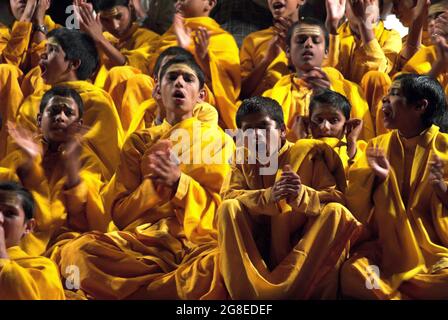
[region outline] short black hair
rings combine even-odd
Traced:
[[[21,200],[22,207],[24,211],[25,215],[25,221],[32,219],[34,216],[35,201],[31,193],[25,188],[21,185],[16,182],[10,181],[0,181],[0,190],[8,191],[12,191],[18,195]]]
[[[82,118],[84,109],[84,106],[82,98],[76,90],[63,86],[56,86],[50,89],[51,90],[46,91],[42,98],[40,105],[40,109],[39,109],[41,114],[43,113],[50,99],[54,97],[55,96],[59,96],[68,98],[72,98],[76,103],[78,106],[79,114],[79,118]]]
[[[188,58],[181,56],[182,57],[177,57],[170,60],[162,67],[159,81],[161,81],[169,68],[173,65],[178,64],[183,64],[189,66],[195,73],[199,81],[201,90],[204,86],[205,82],[205,77],[204,73],[195,60],[192,60]]]
[[[244,100],[238,109],[236,115],[236,123],[238,128],[241,129],[242,121],[244,117],[251,114],[260,113],[264,114],[268,116],[277,123],[277,128],[281,128],[284,124],[284,116],[282,108],[279,103],[275,100],[267,97],[255,96]]]
[[[92,76],[99,66],[99,55],[94,41],[90,36],[85,33],[75,29],[57,28],[48,33],[47,39],[53,37],[65,53],[65,60],[80,60],[80,65],[76,72],[77,78],[80,80],[87,80]]]
[[[95,11],[99,12],[102,11],[109,10],[116,6],[123,6],[127,7],[129,4],[129,0],[92,0],[93,8],[94,6]]]
[[[401,90],[408,104],[414,105],[425,98],[429,102],[425,112],[421,118],[422,122],[425,127],[429,127],[433,124],[437,125],[443,129],[445,123],[447,108],[447,103],[445,93],[443,88],[437,80],[425,75],[411,74],[401,74],[394,79],[394,81],[399,81],[401,85]]]
[[[314,94],[312,95],[309,106],[309,115],[311,116],[315,107],[318,105],[326,104],[330,105],[335,108],[342,112],[346,119],[346,120],[350,120],[351,106],[349,100],[343,95],[337,92],[327,89],[319,90]]]
[[[286,43],[288,47],[291,47],[292,36],[295,29],[301,25],[303,24],[319,26],[324,34],[325,42],[325,49],[328,50],[329,48],[329,33],[324,24],[324,23],[319,20],[315,18],[309,17],[305,17],[301,18],[290,27],[287,34],[287,43]]]
[[[163,51],[158,57],[155,64],[153,74],[153,78],[157,78],[160,70],[163,59],[168,56],[172,56],[175,58],[179,57],[183,57],[194,60],[194,55],[187,50],[179,46],[172,46]]]

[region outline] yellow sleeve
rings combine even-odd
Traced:
[[[235,199],[241,202],[248,210],[251,214],[258,215],[270,215],[272,216],[280,214],[279,206],[273,201],[271,187],[265,189],[251,190],[242,169],[239,165],[233,165],[232,168],[231,173],[226,177],[222,186],[221,193],[223,200],[231,199]]]
[[[243,41],[242,45],[240,49],[240,60],[241,64],[240,66],[241,74],[241,78],[244,79],[249,76],[252,71],[255,67],[254,62],[252,55],[255,50],[254,43],[251,35],[248,35]]]
[[[150,209],[162,204],[162,200],[159,195],[155,187],[150,179],[144,179],[141,174],[140,167],[140,162],[145,150],[145,144],[137,134],[133,133],[126,141],[121,152],[120,161],[117,171],[111,182],[106,199],[106,208],[110,207],[113,221],[118,228],[123,229],[127,226],[135,221]]]
[[[340,47],[340,36],[331,34],[329,36],[329,50],[328,55],[325,61],[324,62],[324,66],[333,67],[333,68],[337,68],[339,63]]]
[[[7,63],[15,66],[20,67],[25,60],[27,51],[30,44],[32,31],[32,22],[24,22],[16,21],[13,25],[10,38],[7,44],[2,53],[1,58],[2,63]]]
[[[205,103],[200,103],[195,106],[193,110],[193,116],[195,117],[202,122],[207,123],[211,125],[218,125],[218,118],[219,116],[217,110],[213,106],[209,104],[204,102]]]
[[[42,257],[30,257],[22,253],[17,259],[14,251],[19,251],[18,247],[14,247],[7,250],[11,259],[0,259],[0,300],[64,300],[65,296],[58,270],[55,264],[49,259]]]

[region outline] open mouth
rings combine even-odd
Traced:
[[[39,66],[41,70],[41,76],[44,76],[45,75],[47,71],[47,67],[44,63],[40,62],[39,65]]]
[[[173,99],[174,98],[176,102],[183,102],[185,99],[185,95],[182,91],[178,90],[176,90],[173,95]]]
[[[284,9],[285,8],[285,4],[281,2],[275,2],[272,7],[273,7],[274,12],[278,12]]]
[[[393,115],[391,110],[389,109],[391,108],[385,107],[383,105],[382,109],[384,121],[385,120],[391,119]]]

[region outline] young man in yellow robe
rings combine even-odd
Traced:
[[[284,50],[286,46],[287,36],[288,30],[293,23],[298,21],[298,8],[306,1],[300,0],[287,0],[283,1],[269,0],[268,2],[269,8],[273,16],[273,24],[270,28],[254,32],[248,35],[243,41],[240,52],[241,70],[242,83],[241,96],[243,98],[260,95],[264,92],[273,87],[280,78],[290,73],[288,59]]]
[[[301,140],[294,144],[287,141],[282,109],[276,101],[265,97],[254,97],[243,101],[237,112],[237,124],[247,141],[242,150],[247,150],[246,155],[236,155],[232,171],[224,182],[221,193],[224,200],[217,212],[220,253],[220,266],[226,286],[232,299],[335,299],[337,294],[339,267],[345,259],[351,242],[355,240],[362,227],[343,205],[343,192],[345,188],[345,175],[339,156],[326,144],[316,140]]]
[[[370,234],[352,253],[352,257],[342,266],[341,277],[342,294],[348,297],[360,299],[448,299],[448,226],[447,222],[448,198],[447,188],[448,174],[448,135],[440,132],[437,124],[446,112],[447,105],[442,87],[433,79],[427,76],[408,74],[399,76],[395,79],[389,93],[383,100],[384,117],[386,127],[393,130],[370,141],[365,155],[352,166],[349,173],[349,182],[346,194],[347,204],[352,213],[367,227]]]
[[[352,107],[351,113],[351,117],[363,120],[363,127],[360,138],[366,140],[372,138],[375,134],[371,117],[368,106],[363,96],[361,89],[356,84],[344,79],[342,75],[336,70],[330,67],[326,67],[322,68],[323,61],[327,53],[328,45],[328,34],[320,21],[312,18],[304,18],[292,26],[288,33],[288,41],[287,54],[291,61],[295,69],[295,73],[282,77],[271,90],[266,91],[263,95],[277,100],[283,108],[285,122],[288,132],[292,128],[297,116],[309,116],[309,104],[312,94],[316,91],[323,89],[330,89],[340,93],[347,97]]]
[[[107,91],[115,102],[123,127],[127,130],[136,106],[135,104],[123,104],[122,102],[127,80],[141,74],[149,77],[150,52],[155,50],[154,45],[160,36],[155,33],[140,26],[132,20],[132,11],[129,0],[118,0],[110,1],[100,0],[91,4],[76,0],[76,10],[79,14],[81,30],[89,34],[94,40],[100,53],[101,65],[94,81],[95,85]],[[98,13],[95,18],[93,8]]]
[[[51,0],[31,0],[26,2],[18,0],[10,0],[10,6],[11,12],[15,19],[15,21],[11,29],[6,26],[0,24],[0,63],[5,63],[13,65],[17,67],[26,73],[32,68],[37,66],[41,52],[44,52],[44,43],[46,39],[46,33],[56,28],[57,26],[46,13],[50,5]]]
[[[60,28],[50,32],[46,50],[41,59],[40,66],[42,70],[42,76],[48,86],[62,85],[74,89],[81,95],[84,105],[84,125],[90,128],[85,138],[87,144],[108,170],[108,174],[104,177],[109,180],[117,168],[123,137],[123,132],[119,118],[113,102],[109,95],[86,80],[90,78],[98,65],[98,54],[93,40],[87,35],[75,30]],[[17,113],[16,124],[33,132],[37,131],[36,115],[39,110],[39,106],[44,90],[35,93],[24,100]],[[12,143],[8,143],[8,153],[18,148]]]
[[[140,104],[133,116],[132,121],[127,131],[126,136],[130,136],[133,132],[161,124],[165,116],[165,109],[161,98],[159,81],[160,71],[163,66],[171,59],[183,57],[181,58],[189,59],[194,61],[194,56],[187,50],[177,46],[173,47],[170,47],[161,53],[157,59],[154,71],[155,86],[151,98],[146,100]],[[205,101],[208,100],[209,95],[205,92],[201,92],[200,99],[193,109],[193,116],[201,121],[217,125],[218,123],[218,113],[214,107]]]
[[[374,118],[375,114],[375,108],[387,91],[391,82],[388,75],[394,68],[394,64],[402,48],[402,41],[398,31],[385,29],[384,24],[379,18],[379,0],[349,0],[345,1],[335,0],[327,0],[327,28],[330,33],[330,47],[327,64],[339,70],[347,80],[353,81],[362,87]],[[346,22],[338,26],[345,13],[347,18]]]
[[[355,161],[361,157],[367,144],[365,141],[358,139],[362,129],[362,120],[350,117],[351,106],[348,100],[342,95],[336,92],[329,90],[324,90],[312,96],[309,107],[309,117],[300,117],[289,133],[288,140],[295,142],[300,139],[310,138],[320,140],[330,145],[339,156],[347,174],[349,168]]]
[[[16,173],[23,185],[34,194],[37,206],[36,215],[36,230],[22,239],[21,246],[27,253],[41,255],[51,246],[55,246],[46,256],[55,253],[58,246],[82,232],[93,230],[106,231],[110,220],[104,211],[102,199],[100,193],[107,170],[96,156],[89,150],[88,146],[82,145],[80,128],[82,124],[83,110],[83,103],[81,97],[75,90],[65,87],[54,87],[43,95],[37,120],[41,133],[37,136],[25,129],[9,124],[11,138],[15,141],[19,148],[7,156],[0,164]]]
[[[21,238],[32,231],[35,224],[33,213],[35,204],[32,196],[30,192],[14,182],[0,182],[0,294],[0,300],[61,300],[65,299],[64,293],[58,271],[56,265],[50,260],[44,257],[29,255],[22,250],[19,246]]]
[[[214,96],[215,104],[219,114],[219,123],[222,128],[235,128],[236,103],[240,93],[241,81],[239,51],[238,47],[232,35],[220,27],[215,20],[209,17],[210,12],[216,4],[216,0],[196,0],[184,1],[178,0],[176,4],[177,11],[173,24],[167,32],[163,34],[152,57],[151,67],[153,66],[159,54],[169,47],[174,46],[180,46],[191,52],[206,75],[206,84]]]
[[[114,223],[121,231],[103,234],[98,232],[85,234],[62,248],[59,266],[62,270],[70,265],[80,266],[81,290],[89,297],[100,299],[222,299],[228,296],[221,279],[218,267],[218,258],[216,220],[216,211],[221,201],[219,191],[225,177],[230,171],[229,161],[234,151],[234,141],[218,127],[198,121],[191,113],[204,86],[205,78],[200,68],[194,61],[183,59],[173,59],[166,63],[162,69],[160,79],[161,93],[166,114],[163,124],[133,133],[124,143],[119,167],[106,196],[106,209],[110,208]]]

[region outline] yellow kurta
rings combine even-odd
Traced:
[[[402,48],[402,39],[397,31],[385,29],[384,24],[381,20],[374,29],[376,41],[375,40],[363,45],[361,39],[356,39],[350,29],[348,21],[341,25],[338,30],[338,36],[331,36],[330,52],[328,59],[328,65],[338,69],[343,74],[346,79],[359,84],[366,73],[370,71],[377,71],[388,74],[393,68],[396,60]]]
[[[342,270],[342,286],[343,294],[351,297],[363,299],[382,299],[401,298],[424,299],[448,299],[448,211],[437,197],[429,183],[429,162],[433,153],[439,156],[444,163],[444,180],[448,181],[448,135],[440,133],[437,126],[433,126],[420,136],[410,139],[400,138],[396,130],[371,140],[369,146],[376,145],[383,149],[391,165],[390,173],[385,182],[375,187],[375,177],[364,155],[349,171],[349,182],[346,195],[348,207],[355,216],[370,229],[371,237],[353,253],[352,258],[346,262]],[[370,290],[366,288],[366,281],[373,284],[368,275],[367,268],[371,264],[379,267],[380,275],[376,279],[376,289]]]
[[[25,72],[37,65],[40,59],[40,54],[45,50],[45,40],[38,44],[32,43],[33,31],[31,22],[25,22],[15,21],[11,30],[5,26],[0,26],[0,63],[7,63],[18,67]],[[59,27],[58,25],[53,22],[49,15],[45,15],[44,23],[47,27],[49,31]]]
[[[0,259],[0,300],[64,300],[65,297],[57,267],[50,259],[37,256],[29,256],[17,246],[6,249],[9,259]]]
[[[36,221],[36,227],[33,233],[29,234],[23,238],[20,245],[23,250],[32,255],[42,255],[51,245],[61,245],[63,239],[73,238],[81,232],[93,230],[107,231],[110,218],[105,213],[102,199],[100,193],[107,170],[98,159],[88,148],[84,147],[81,156],[80,184],[70,189],[64,189],[66,178],[65,168],[62,160],[58,154],[44,156],[45,160],[37,159],[29,176],[20,181],[32,193],[36,203],[35,217]],[[0,162],[0,166],[15,172],[25,157],[22,150],[16,150]]]
[[[325,137],[317,140],[322,141],[329,145],[339,156],[342,162],[347,178],[348,176],[348,172],[351,165],[357,161],[363,154],[367,145],[365,141],[359,139],[356,143],[357,147],[357,151],[353,159],[350,159],[347,150],[347,142],[345,136],[343,139],[339,139],[331,137]]]
[[[277,171],[277,175],[261,176],[257,165],[241,164],[233,165],[231,174],[225,181],[221,193],[225,200],[218,211],[219,223],[220,267],[230,295],[233,299],[281,299],[336,298],[338,287],[338,270],[348,251],[350,241],[354,241],[360,231],[361,226],[344,206],[336,202],[343,202],[343,192],[345,188],[345,174],[338,155],[324,142],[303,139],[294,144],[287,142],[279,152],[278,165],[280,169],[287,164],[300,176],[302,184],[300,192],[292,207],[281,202],[277,203],[272,200],[272,187],[275,181],[280,178],[282,170]]]
[[[191,117],[171,127],[166,121],[161,125],[132,134],[123,146],[120,165],[109,187],[109,192],[106,196],[106,208],[111,207],[113,221],[122,231],[107,233],[89,233],[68,244],[62,248],[60,266],[63,270],[68,265],[80,265],[81,288],[89,297],[113,299],[219,299],[226,298],[227,294],[219,273],[217,261],[218,257],[216,219],[216,211],[221,201],[219,190],[225,177],[230,171],[229,160],[234,150],[233,141],[216,126],[210,126]],[[177,133],[189,133],[191,138],[194,129],[202,140],[194,139],[186,143],[181,141],[183,149],[178,158],[198,152],[209,155],[213,154],[220,159],[221,164],[181,164],[180,168],[182,172],[176,194],[172,197],[157,189],[150,179],[144,179],[141,174],[140,163],[142,155],[160,139],[173,139],[174,148],[180,147],[173,135]],[[205,145],[214,140],[215,148],[210,149]]]
[[[274,28],[270,26],[270,28],[254,32],[248,35],[243,41],[240,52],[241,70],[241,75],[242,79],[247,78],[254,69],[259,65],[266,55],[269,47],[269,43],[275,35]],[[288,60],[285,52],[282,50],[280,54],[272,61],[266,70],[260,82],[251,96],[257,96],[270,89],[284,76],[290,73],[288,66]]]
[[[122,128],[116,109],[112,100],[107,93],[88,82],[84,81],[72,81],[70,82],[58,83],[58,85],[66,86],[75,90],[79,93],[83,101],[84,105],[83,124],[91,128],[85,136],[86,143],[89,147],[98,157],[107,169],[109,174],[104,177],[109,180],[114,173],[119,161],[119,155],[124,135]],[[18,109],[16,124],[37,133],[37,116],[41,99],[44,93],[43,91],[39,91],[28,97]],[[12,142],[8,144],[8,153],[18,148]]]
[[[291,128],[296,115],[309,116],[309,104],[314,90],[307,88],[303,81],[298,79],[293,73],[280,79],[274,87],[263,94],[263,96],[269,97],[277,101],[283,107],[284,119],[287,129]],[[368,106],[359,87],[355,84],[342,78],[342,79],[335,77],[338,73],[336,69],[326,67],[324,70],[329,76],[331,85],[330,89],[335,91],[347,97],[351,105],[351,118],[358,118],[363,120],[363,128],[359,139],[368,140],[375,136],[373,125]]]
[[[152,97],[151,99],[144,101],[138,108],[136,112],[133,117],[132,121],[127,132],[126,137],[130,136],[133,132],[138,131],[145,129],[150,128],[156,125],[157,110],[158,106],[155,100]],[[205,102],[196,104],[193,110],[193,116],[197,118],[200,121],[207,123],[211,125],[218,125],[218,114],[215,108],[211,105]]]
[[[239,52],[238,47],[232,35],[220,27],[216,21],[208,17],[185,18],[185,26],[193,31],[200,27],[206,28],[210,32],[209,46],[208,46],[210,61],[211,83],[207,83],[215,98],[216,104],[212,104],[218,109],[221,127],[226,128],[236,128],[235,117],[237,109],[236,104],[240,93],[241,83]],[[167,47],[177,46],[177,40],[172,26],[161,38],[156,50],[152,57],[151,68],[152,70],[158,57]],[[195,52],[193,40],[189,51],[195,55],[197,61],[200,61]]]

